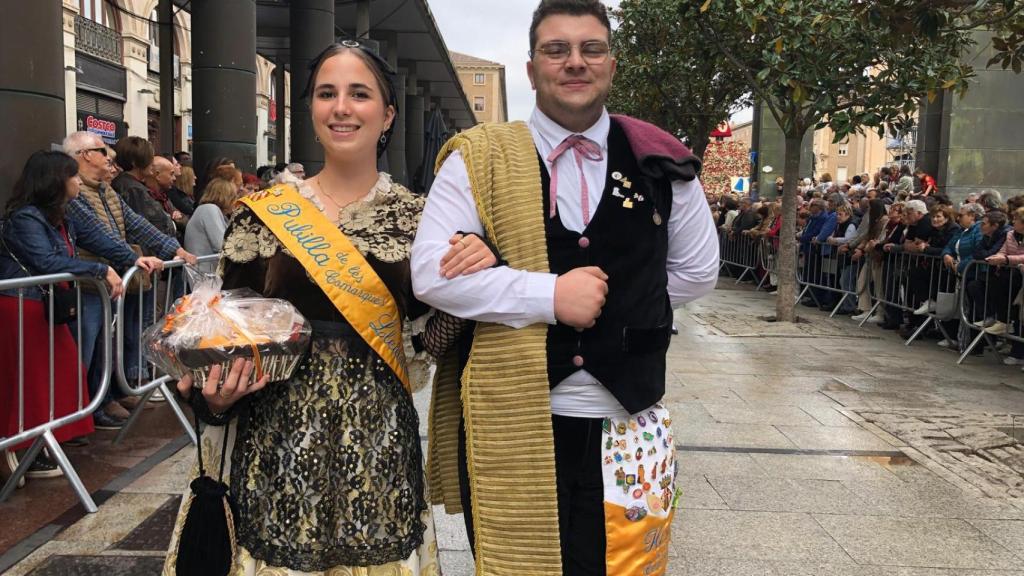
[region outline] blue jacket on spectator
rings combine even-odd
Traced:
[[[983,237],[981,233],[981,222],[976,222],[971,228],[964,230],[962,229],[955,233],[942,252],[942,256],[950,255],[958,260],[957,269],[957,273],[962,275],[964,271],[973,258],[976,250],[980,245]]]
[[[832,247],[827,242],[828,238],[830,238],[835,231],[838,224],[838,218],[836,212],[823,212],[824,219],[821,230],[816,236],[821,247],[823,255],[830,255]]]
[[[827,218],[828,214],[824,211],[816,215],[809,215],[807,221],[806,225],[800,237],[801,249],[806,252],[810,248],[811,240],[819,235]]]
[[[8,219],[1,224],[5,250],[0,250],[0,279],[11,279],[31,276],[64,273],[105,279],[107,272],[107,265],[83,260],[68,255],[67,243],[58,228],[49,223],[41,210],[35,206],[29,205],[16,210]],[[78,228],[73,220],[65,219],[65,228],[75,254],[78,244],[99,255],[109,256],[118,265],[131,266],[138,257],[126,244],[113,242],[98,226],[98,221],[95,225]],[[36,287],[24,291],[26,298],[41,299],[42,294]],[[1,292],[6,295],[17,296],[17,289]],[[12,252],[18,261],[14,260],[8,250]],[[22,265],[28,269],[28,274],[22,269]]]
[[[1013,229],[1011,224],[1007,224],[997,231],[991,236],[983,236],[975,250],[974,255],[974,260],[983,260],[988,257],[996,254],[1001,250],[1009,231]]]

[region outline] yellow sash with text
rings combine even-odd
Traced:
[[[402,335],[402,319],[397,305],[390,291],[362,255],[345,235],[323,215],[317,207],[303,197],[290,185],[279,185],[267,191],[242,198],[240,202],[249,207],[301,264],[342,315],[368,344],[391,368],[407,390],[411,389],[407,371]]]

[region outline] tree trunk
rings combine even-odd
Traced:
[[[710,137],[706,136],[702,137],[698,137],[690,136],[693,154],[695,155],[703,161],[706,150],[710,142]]]
[[[796,136],[787,136],[785,142],[784,186],[781,212],[783,219],[780,234],[779,252],[777,256],[779,287],[777,295],[776,320],[782,322],[796,322],[795,303],[797,292],[796,272],[797,262],[796,219],[797,213],[797,201],[801,148],[803,133]]]

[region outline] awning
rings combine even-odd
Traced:
[[[431,97],[440,100],[441,107],[453,123],[452,127],[460,130],[472,127],[476,120],[450,58],[448,50],[428,6],[426,0],[370,0],[370,38],[379,38],[383,35],[395,34],[397,39],[399,68],[414,68],[418,82],[429,83]],[[283,56],[287,68],[289,62],[290,2],[286,0],[257,0],[257,53],[275,62]],[[357,9],[357,2],[335,3],[335,28],[338,38],[354,38]]]

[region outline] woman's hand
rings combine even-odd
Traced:
[[[238,358],[233,363],[223,384],[220,384],[222,369],[220,365],[216,365],[210,369],[202,390],[203,396],[212,412],[217,413],[222,413],[226,411],[243,397],[263,389],[269,379],[268,374],[254,383],[251,379],[254,365],[251,360]],[[177,389],[180,395],[187,401],[191,396],[192,390],[192,377],[187,375],[177,383]]]
[[[440,265],[440,274],[449,280],[460,275],[469,275],[493,266],[498,260],[481,238],[473,234],[468,235],[456,234],[448,241],[451,247],[441,260]]]
[[[108,266],[105,280],[110,291],[110,299],[116,299],[122,295],[124,291],[123,283],[121,278],[114,269]]]

